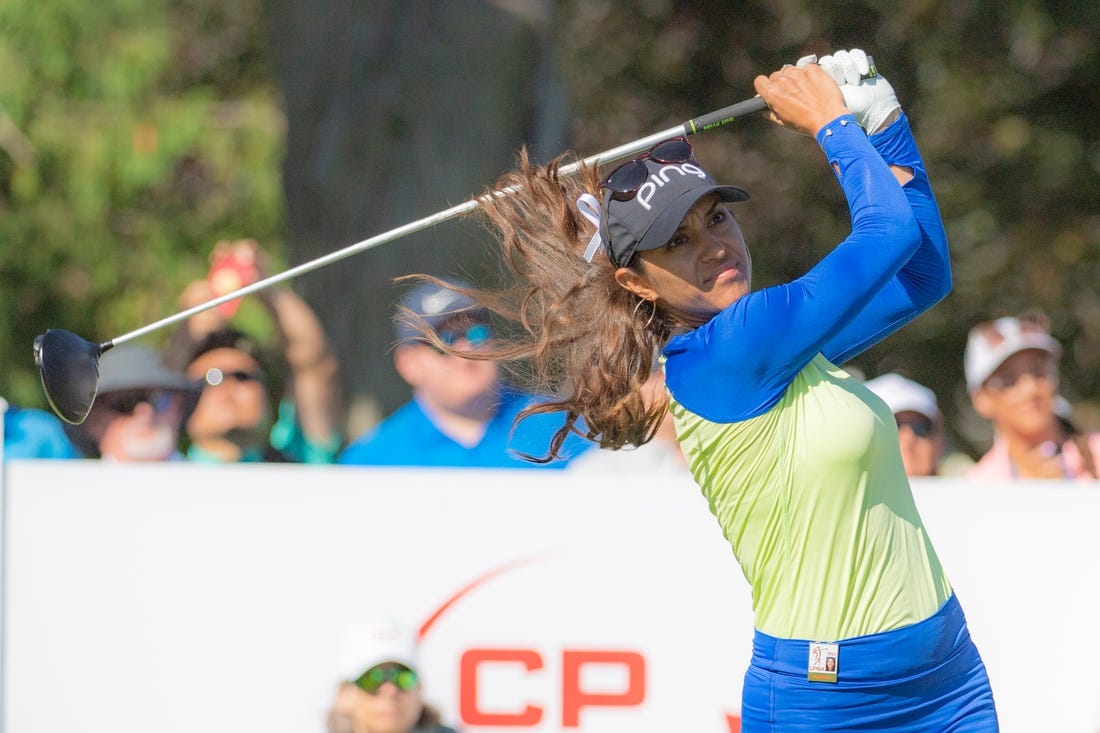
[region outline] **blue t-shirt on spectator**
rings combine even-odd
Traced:
[[[3,414],[4,442],[4,460],[19,458],[62,458],[67,459],[79,457],[58,419],[43,410],[14,408],[9,407]]]
[[[439,430],[415,399],[408,402],[366,434],[352,443],[341,453],[338,462],[342,464],[400,466],[517,468],[563,468],[574,458],[594,445],[580,436],[570,434],[562,448],[563,459],[544,464],[524,460],[517,452],[541,458],[547,454],[551,437],[563,424],[564,413],[540,414],[524,419],[512,435],[513,422],[518,413],[535,401],[535,397],[507,390],[502,393],[498,411],[488,425],[482,438],[476,445],[469,447],[460,444]]]

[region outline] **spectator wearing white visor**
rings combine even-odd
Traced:
[[[1001,317],[979,324],[970,330],[964,360],[967,384],[975,411],[993,424],[994,440],[992,446],[967,473],[970,478],[992,480],[1039,478],[1056,479],[1093,479],[1097,477],[1095,456],[1100,452],[1100,434],[1079,434],[1069,429],[1058,413],[1059,365],[1063,351],[1060,343],[1050,334],[1048,321],[1044,316]]]

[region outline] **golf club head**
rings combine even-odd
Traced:
[[[51,407],[62,420],[75,425],[82,423],[88,415],[97,393],[99,378],[99,357],[110,345],[101,345],[90,342],[69,331],[58,329],[50,329],[35,338],[34,345],[35,364],[39,369],[44,392]]]

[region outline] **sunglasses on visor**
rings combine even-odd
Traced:
[[[620,201],[628,201],[634,198],[640,188],[650,176],[644,161],[648,159],[663,164],[672,164],[683,163],[693,160],[693,149],[686,137],[680,136],[656,144],[647,152],[617,167],[602,180],[599,187],[609,189],[612,199]]]
[[[1045,315],[1029,314],[1013,319],[1021,334],[1034,335],[1050,335],[1050,330],[1049,320]],[[999,327],[999,321],[987,321],[978,324],[972,328],[972,332],[978,334],[988,347],[994,348],[1006,341],[1006,336]]]

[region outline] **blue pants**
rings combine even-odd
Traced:
[[[755,631],[752,660],[745,677],[742,707],[742,733],[889,731],[908,733],[991,733],[999,730],[992,693],[983,662],[970,637],[961,607],[953,595],[933,617],[901,629],[839,641],[838,682],[809,682],[806,675],[810,641],[780,639]]]

